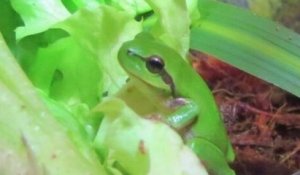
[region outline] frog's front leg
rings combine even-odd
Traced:
[[[174,129],[179,130],[185,127],[190,124],[197,118],[198,112],[198,105],[191,100],[183,98],[171,98],[173,99],[169,100],[166,102],[166,106],[171,109],[175,111],[166,117],[166,123],[174,128]]]
[[[185,139],[190,148],[195,152],[211,174],[214,175],[235,175],[234,171],[229,167],[227,159],[226,154],[222,152],[219,148],[208,140],[203,138],[190,136],[187,136]],[[175,111],[166,118],[166,122],[171,126],[177,130],[181,130],[182,129],[196,120],[198,116],[199,112],[199,107],[196,103],[191,100],[183,98],[175,98],[167,102],[167,106],[175,110]]]

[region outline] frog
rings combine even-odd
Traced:
[[[171,100],[169,100],[169,108],[175,108],[175,110],[163,117],[163,121],[176,130],[189,127],[189,130],[183,138],[185,142],[194,152],[199,158],[211,175],[235,175],[234,169],[233,171],[229,164],[234,161],[235,155],[232,145],[229,138],[220,112],[211,91],[206,83],[203,79],[181,55],[162,41],[156,38],[148,32],[142,32],[133,39],[123,44],[118,53],[118,60],[120,64],[129,76],[129,78],[143,85],[141,91],[147,91],[150,89],[156,89],[152,92],[151,97],[158,93],[157,88],[161,92],[159,96],[169,96]]]

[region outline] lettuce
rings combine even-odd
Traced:
[[[144,13],[145,13],[152,10],[148,3],[144,0],[121,0],[123,1],[115,0],[100,0],[100,3],[115,7],[115,8],[120,9],[125,11],[129,14],[133,15],[134,16]]]
[[[150,27],[152,34],[163,41],[169,46],[180,53],[184,58],[189,48],[189,30],[190,22],[189,14],[187,6],[187,2],[184,0],[168,0],[164,1],[156,0],[146,0],[152,8],[156,16],[156,20],[154,24]],[[196,6],[196,4],[193,5]]]
[[[30,78],[36,86],[42,89],[55,99],[64,101],[69,104],[80,103],[85,103],[91,106],[95,105],[101,99],[102,93],[107,92],[111,94],[117,91],[126,80],[127,76],[117,61],[117,52],[123,42],[132,39],[136,33],[140,31],[139,23],[135,22],[130,16],[123,12],[118,11],[108,6],[98,6],[93,8],[79,10],[75,14],[63,21],[58,22],[52,28],[39,35],[29,36],[21,41],[21,47],[28,46],[28,40],[35,38],[40,41],[44,39],[46,44],[41,44],[37,43],[34,50],[28,54],[26,53],[22,55],[24,62],[25,68]],[[112,25],[106,25],[112,21],[116,22]],[[112,67],[115,71],[110,71]],[[29,63],[28,64],[28,60],[33,60]]]
[[[18,40],[26,36],[42,32],[49,28],[54,24],[65,19],[71,15],[63,5],[60,0],[45,0],[41,1],[37,0],[26,0],[28,1],[20,0],[11,0],[11,3],[13,7],[20,15],[25,25],[26,26],[18,27],[16,30],[16,37]]]
[[[161,123],[147,120],[138,115],[121,99],[102,100],[105,95],[109,99],[123,89],[128,76],[117,61],[117,53],[123,43],[134,38],[141,30],[147,30],[170,46],[178,50],[184,56],[188,49],[190,15],[187,9],[193,7],[182,0],[164,2],[155,0],[151,1],[134,0],[130,1],[98,0],[12,0],[1,2],[0,13],[4,16],[11,16],[10,20],[0,20],[0,30],[4,37],[5,41],[0,37],[0,132],[0,174],[18,174],[24,172],[28,174],[127,174],[206,174],[205,170],[191,150],[184,145],[182,139],[169,127]],[[135,17],[154,10],[153,23],[147,23],[147,18],[137,21]],[[130,127],[123,127],[125,123],[130,123]],[[166,151],[166,145],[170,148]]]
[[[81,148],[77,147],[75,143],[68,135],[68,128],[63,127],[52,115],[43,103],[34,88],[26,77],[9,51],[1,35],[0,38],[0,59],[2,64],[0,64],[0,128],[0,174],[53,174],[57,175],[72,174],[105,174],[100,162],[97,157],[94,151],[84,155],[80,150],[90,147],[88,143],[83,144]]]
[[[121,100],[117,98],[109,98],[95,108],[96,111],[100,111],[106,114],[95,140],[95,144],[98,151],[102,153],[102,159],[104,159],[110,170],[114,172],[119,170],[121,174],[142,175],[140,174],[156,175],[160,174],[185,175],[206,175],[207,173],[196,156],[191,149],[185,146],[180,136],[168,126],[163,123],[156,120],[149,120],[141,118],[133,111]]]

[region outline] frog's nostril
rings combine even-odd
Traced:
[[[130,49],[127,50],[127,55],[132,56],[136,54]]]

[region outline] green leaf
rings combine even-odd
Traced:
[[[122,44],[126,41],[133,39],[136,34],[141,31],[141,24],[137,22],[127,13],[108,6],[102,6],[88,9],[82,9],[65,21],[55,26],[56,28],[60,28],[68,32],[84,50],[88,51],[94,59],[96,59],[99,67],[102,72],[103,77],[102,81],[103,85],[103,92],[107,92],[111,94],[115,93],[125,82],[127,78],[126,74],[119,64],[117,58],[118,51]]]
[[[44,93],[40,91],[39,96],[43,101],[47,108],[51,113],[54,118],[67,130],[67,133],[71,140],[75,143],[76,147],[84,157],[92,157],[98,160],[98,157],[95,158],[95,151],[91,143],[94,138],[95,134],[93,130],[89,129],[89,127],[94,127],[88,125],[86,120],[88,120],[87,118],[82,118],[87,116],[78,111],[75,114],[71,113],[68,107],[62,103],[54,100],[50,98]],[[98,115],[94,115],[93,120],[99,120]],[[97,123],[97,129],[98,127],[100,122],[96,121]],[[85,121],[81,120],[85,119]],[[92,122],[92,118],[90,121]],[[93,124],[93,123],[89,123],[89,124]]]
[[[72,13],[77,12],[75,11],[82,9],[80,8],[94,7],[99,5],[100,4],[99,0],[62,0],[62,2],[68,10]]]
[[[15,53],[16,51],[16,40],[15,31],[14,31],[16,27],[22,25],[22,21],[18,15],[13,9],[9,1],[7,0],[4,0],[0,1],[0,16],[2,16],[1,20],[0,21],[0,31],[2,34],[7,44],[11,50]]]
[[[95,6],[97,7],[86,9],[81,9],[69,18],[55,25],[51,26],[51,29],[37,35],[28,36],[20,41],[20,45],[22,49],[20,53],[21,61],[28,75],[35,85],[56,100],[63,101],[67,104],[75,106],[85,104],[91,107],[100,101],[103,93],[107,92],[111,95],[118,90],[126,81],[127,75],[120,66],[117,60],[117,53],[123,42],[132,39],[141,29],[141,25],[133,19],[130,15],[126,13],[107,6]],[[115,25],[106,25],[111,23]]]
[[[44,105],[42,101],[37,94],[35,89],[29,81],[9,51],[1,35],[0,36],[0,92],[0,147],[0,174],[21,174],[25,172],[29,174],[42,174],[55,175],[76,174],[80,175],[85,174],[105,174],[103,169],[96,155],[93,151],[86,154],[82,151],[89,147],[88,143],[81,141],[82,145],[79,149],[74,141],[68,136],[68,128],[62,126],[52,115]]]
[[[278,24],[266,19],[254,15],[248,11],[222,3],[208,0],[199,0],[199,10],[201,14],[201,18],[196,25],[194,23],[191,33],[191,48],[202,51],[215,56],[224,61],[266,81],[270,82],[300,97],[300,69],[300,36],[294,32],[283,27]]]
[[[81,103],[85,103],[93,107],[101,98],[101,94],[99,94],[102,90],[100,85],[102,81],[101,78],[101,71],[94,56],[88,51],[83,48],[71,37],[66,37],[56,41],[55,43],[51,44],[46,48],[40,48],[34,61],[28,71],[28,75],[34,84],[41,89],[51,97],[56,100],[63,101],[67,104]]]
[[[155,120],[148,120],[142,118],[129,108],[126,105],[123,101],[117,98],[111,98],[104,100],[104,102],[95,108],[95,111],[99,111],[104,112],[106,116],[102,123],[95,140],[95,144],[105,161],[105,165],[112,171],[125,174],[138,175],[145,174],[152,175],[162,174],[183,175],[206,175],[207,173],[194,153],[186,146],[184,144],[181,137],[172,129],[163,123]]]
[[[65,19],[70,16],[70,14],[61,2],[60,0],[25,0],[27,1],[21,0],[11,0],[11,3],[16,12],[20,15],[25,25],[26,26],[16,28],[16,36],[17,40],[18,40],[26,36],[42,32],[48,29],[54,24]]]
[[[184,58],[189,48],[189,41],[190,29],[189,31],[190,22],[189,13],[186,2],[185,0],[167,0],[163,1],[159,0],[146,0],[149,4],[157,17],[155,25],[150,27],[153,35],[158,38],[162,40],[169,46],[180,53]],[[191,11],[193,5],[190,5]]]
[[[121,9],[134,16],[139,14],[144,13],[151,10],[150,6],[147,4],[145,0],[121,0],[123,1],[117,0],[99,0],[101,3],[114,7],[118,9]]]

